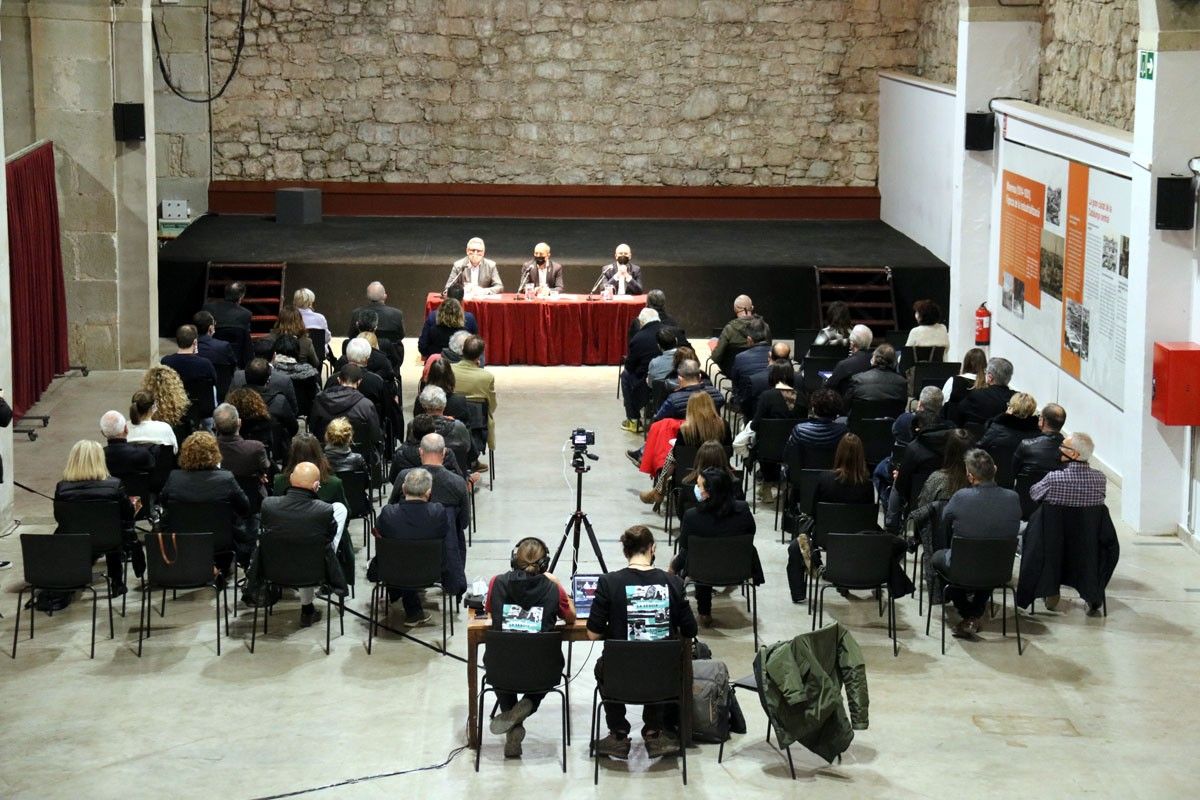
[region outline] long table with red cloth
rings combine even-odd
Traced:
[[[474,314],[486,346],[487,365],[618,365],[626,352],[629,325],[645,305],[645,295],[626,296],[604,301],[598,297],[589,301],[585,295],[562,295],[557,298],[528,300],[511,293],[464,301],[464,310]],[[436,292],[427,295],[426,315],[441,304],[443,298]]]

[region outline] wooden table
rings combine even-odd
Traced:
[[[467,666],[468,700],[467,743],[470,748],[476,748],[480,745],[477,739],[479,687],[478,668],[478,650],[491,626],[490,618],[484,615],[476,616],[472,613],[467,629]],[[571,625],[559,624],[555,629],[561,631],[565,642],[589,641],[585,620],[578,620]],[[691,699],[689,691],[684,693],[684,707],[681,711],[681,733],[685,745],[691,742]],[[684,639],[681,646],[684,683],[690,690],[692,679],[691,656],[691,639]],[[570,670],[570,660],[568,656],[567,666]]]

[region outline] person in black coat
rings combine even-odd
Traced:
[[[687,570],[688,542],[691,537],[739,536],[754,535],[756,528],[755,520],[746,502],[735,498],[732,479],[727,472],[718,468],[708,468],[699,473],[694,489],[699,504],[684,513],[679,535],[679,551],[671,565],[671,573],[686,575]],[[702,625],[711,626],[712,586],[696,584],[697,611]],[[756,585],[761,585],[764,580],[758,555],[755,549],[753,577]]]
[[[465,559],[455,527],[453,511],[439,503],[430,501],[433,490],[433,480],[430,472],[423,468],[414,468],[405,473],[401,486],[403,498],[399,503],[390,503],[380,512],[376,525],[376,535],[382,538],[410,540],[440,539],[443,543],[442,588],[447,594],[458,595],[466,590]],[[415,591],[389,590],[389,603],[401,598],[409,626],[427,623],[432,617],[422,609],[419,594]],[[367,572],[368,580],[378,580],[374,558]]]
[[[946,442],[955,428],[953,424],[939,417],[931,411],[921,410],[915,417],[913,427],[916,435],[906,448],[895,474],[893,491],[889,493],[887,509],[885,515],[885,526],[894,533],[901,527],[903,511],[906,506],[911,508],[929,476],[942,466]]]
[[[323,451],[330,464],[330,468],[334,473],[353,472],[367,472],[367,464],[363,455],[350,449],[354,434],[353,427],[346,417],[337,417],[325,427],[324,444]]]
[[[250,502],[232,472],[220,468],[221,452],[214,436],[206,432],[197,432],[190,435],[181,446],[179,468],[171,472],[159,496],[159,500],[164,509],[163,530],[172,531],[170,512],[172,503],[225,503],[229,506],[238,562],[244,566],[248,564],[254,543],[253,530],[249,523],[252,512]],[[227,578],[235,553],[220,553],[216,562],[222,579]]]
[[[129,481],[153,471],[156,461],[153,452],[147,447],[128,443],[128,424],[126,418],[118,411],[110,410],[101,417],[100,428],[107,441],[104,451],[107,470],[113,476],[123,481]]]
[[[1012,474],[1015,488],[1021,500],[1023,520],[1029,516],[1037,505],[1029,496],[1029,489],[1048,473],[1064,466],[1060,448],[1065,440],[1061,430],[1065,424],[1066,412],[1059,404],[1050,403],[1043,407],[1038,422],[1040,434],[1026,439],[1019,444],[1012,457]]]
[[[1011,397],[1005,413],[997,416],[990,420],[986,429],[976,446],[988,452],[993,458],[997,466],[996,483],[1005,488],[1012,488],[1014,479],[1012,468],[1013,460],[1017,449],[1024,440],[1037,436],[1039,432],[1035,398],[1026,393],[1018,392]]]
[[[380,349],[385,354],[394,370],[398,371],[403,363],[404,352],[403,341],[405,334],[403,314],[399,309],[386,305],[387,295],[386,290],[382,283],[375,281],[370,284],[367,289],[368,304],[355,309],[352,313],[347,336],[351,338],[364,331],[372,331],[377,334],[380,344]]]
[[[893,346],[885,343],[876,348],[872,356],[870,369],[851,376],[844,397],[849,409],[857,401],[894,401],[901,409],[907,398],[907,383],[906,378],[895,371],[896,355]]]
[[[1013,373],[1013,365],[1007,359],[994,357],[987,361],[984,388],[969,390],[957,408],[957,422],[965,426],[968,422],[982,424],[1005,412],[1008,403],[1014,392],[1008,385]]]
[[[621,375],[625,416],[624,429],[636,432],[644,408],[649,398],[650,389],[647,383],[647,377],[650,361],[662,353],[658,340],[658,332],[663,326],[656,310],[645,307],[638,315],[638,319],[641,323],[641,328],[630,340]]]
[[[456,378],[451,361],[439,357],[429,367],[422,389],[432,385],[442,388],[446,395],[446,405],[443,411],[443,415],[469,424],[470,418],[469,402],[464,394],[456,392]],[[428,412],[421,404],[419,392],[413,407],[414,417]]]
[[[825,388],[831,389],[844,397],[849,388],[849,381],[854,375],[871,369],[871,356],[870,347],[873,340],[873,334],[870,328],[864,325],[856,325],[852,330],[850,336],[850,355],[837,364],[830,376],[825,383]]]
[[[795,385],[795,368],[790,360],[772,363],[768,369],[765,383],[769,386],[755,400],[752,426],[758,431],[758,423],[764,419],[793,419],[799,421],[807,417],[807,402]]]
[[[362,377],[362,369],[355,364],[348,364],[339,370],[336,386],[321,392],[314,400],[307,422],[310,432],[319,438],[323,438],[326,426],[335,418],[345,416],[362,437],[361,444],[376,447],[380,441],[381,432],[380,423],[375,405],[358,390]]]

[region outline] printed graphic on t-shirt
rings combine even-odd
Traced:
[[[625,586],[626,599],[627,639],[633,641],[657,641],[667,639],[670,631],[669,588],[664,584]]]
[[[544,609],[540,606],[535,606],[527,609],[515,604],[503,604],[502,609],[502,630],[507,631],[525,632],[534,633],[541,632]]]

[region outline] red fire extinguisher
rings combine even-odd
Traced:
[[[975,313],[975,344],[978,346],[985,346],[990,345],[991,322],[992,316],[991,312],[987,308],[985,301],[977,309]]]

